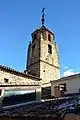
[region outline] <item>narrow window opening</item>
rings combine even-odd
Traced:
[[[48,53],[52,54],[52,47],[49,43],[48,48]]]
[[[32,47],[33,51],[35,48],[35,43]]]
[[[34,34],[34,38],[32,39],[36,40],[37,36],[38,35]]]
[[[41,31],[41,35],[44,40],[44,33],[45,32]]]
[[[64,84],[60,84],[61,91],[62,89],[65,93],[66,89],[66,83],[62,83]]]
[[[32,47],[32,57],[34,55],[35,47],[35,43]]]
[[[48,40],[51,41],[51,36],[52,35],[48,34]]]
[[[5,78],[4,77],[4,82],[7,83],[9,82],[9,79]]]

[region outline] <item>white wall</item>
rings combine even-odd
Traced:
[[[65,94],[74,93],[78,93],[79,92],[80,84],[80,77],[79,76],[72,78],[68,78],[65,80],[53,81],[51,84],[51,94],[53,97],[55,93],[54,92],[54,87],[60,85],[58,84],[66,83],[66,87],[67,91],[66,90]],[[64,77],[64,79],[65,79],[65,78]]]

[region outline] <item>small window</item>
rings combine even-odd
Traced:
[[[64,84],[60,84],[61,89],[65,92],[66,90],[66,83],[62,83]]]
[[[48,40],[51,41],[51,36],[52,35],[48,34]]]
[[[48,53],[52,54],[52,47],[49,43],[48,48]]]
[[[5,78],[4,77],[4,82],[7,83],[9,82],[9,79]]]
[[[33,44],[32,49],[35,49],[35,44]]]
[[[44,33],[45,32],[41,31],[42,38],[44,39]]]
[[[35,35],[34,33],[33,39],[35,40],[37,37],[36,33]]]
[[[35,44],[33,44],[32,49],[32,56],[33,56],[35,49]]]

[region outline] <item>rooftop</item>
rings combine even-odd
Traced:
[[[51,81],[51,83],[54,82],[60,82],[62,79],[62,81],[66,80],[70,79],[68,80],[78,77],[80,77],[80,73],[72,75],[64,77],[63,77],[57,80]]]
[[[13,69],[6,66],[4,66],[0,65],[0,70],[3,71],[13,74],[19,76],[27,78],[31,78],[35,80],[42,80],[38,77],[34,76],[27,73],[17,71]]]

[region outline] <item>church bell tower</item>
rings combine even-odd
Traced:
[[[54,42],[55,38],[54,33],[48,29],[46,27],[44,24],[45,19],[44,18],[44,9],[43,7],[42,14],[42,22],[41,27],[35,30],[32,34],[32,42],[29,43],[27,57],[27,63],[26,70],[28,73],[29,74],[36,76],[42,79],[41,82],[43,84],[50,83],[50,81],[56,80],[60,78],[60,67],[59,63],[58,48],[57,44]]]

